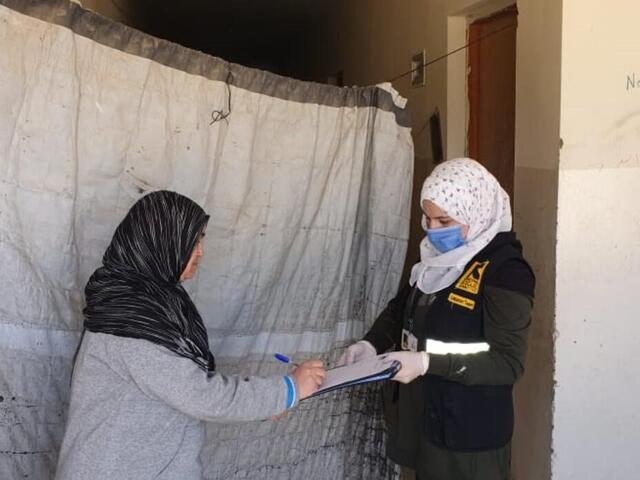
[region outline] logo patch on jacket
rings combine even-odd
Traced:
[[[453,304],[457,305],[470,310],[474,310],[476,302],[473,300],[460,295],[454,293],[450,293],[448,297],[448,301]]]
[[[475,261],[462,276],[456,284],[454,288],[476,295],[479,293],[483,275],[490,262],[489,260],[481,262]]]

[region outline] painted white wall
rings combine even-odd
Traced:
[[[640,70],[640,37],[637,32],[640,4],[637,0],[606,2],[599,0],[563,0],[561,133],[564,144],[560,154],[557,265],[557,292],[556,389],[555,397],[552,470],[554,479],[630,479],[640,477],[640,415],[637,408],[640,403],[640,325],[637,302],[640,279],[640,211],[637,200],[640,183]]]
[[[518,5],[518,20],[516,66],[516,132],[514,226],[524,244],[525,254],[536,274],[536,295],[529,338],[529,349],[525,374],[515,389],[516,424],[513,445],[513,471],[515,479],[548,480],[551,475],[551,452],[554,352],[557,202],[560,126],[561,57],[562,0],[519,0]]]

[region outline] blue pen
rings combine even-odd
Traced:
[[[284,363],[293,365],[296,367],[300,366],[296,363],[291,361],[290,358],[285,355],[278,353],[274,354],[274,356],[276,359]]]

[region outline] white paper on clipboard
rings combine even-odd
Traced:
[[[401,366],[399,361],[387,359],[387,354],[381,354],[349,365],[327,370],[325,379],[316,392],[311,396],[316,396],[334,390],[361,384],[375,382],[390,379],[397,373]]]

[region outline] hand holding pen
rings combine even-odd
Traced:
[[[274,354],[275,358],[284,363],[291,364],[295,367],[290,374],[296,384],[296,388],[299,400],[306,398],[316,392],[326,376],[326,373],[321,360],[309,360],[298,364],[291,361],[286,355],[280,354]]]

